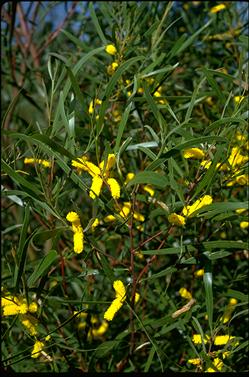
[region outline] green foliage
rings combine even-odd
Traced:
[[[8,3],[3,4],[2,51],[2,283],[2,363],[5,369],[16,372],[69,372],[76,369],[85,372],[200,372],[211,371],[248,372],[246,353],[248,349],[248,298],[247,294],[248,242],[248,103],[246,99],[248,88],[248,66],[245,3],[227,2],[216,14],[212,9],[214,2],[77,2],[63,2],[67,16],[58,27],[49,20],[62,5],[58,2]],[[104,319],[106,309],[121,305],[110,322]],[[113,283],[120,280],[125,285],[125,295],[114,289]],[[80,218],[70,221],[69,212],[76,212]],[[199,199],[208,200],[212,202],[197,206]],[[107,45],[115,46],[113,53],[108,53]],[[98,195],[96,181],[100,183]]]

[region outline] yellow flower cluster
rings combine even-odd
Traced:
[[[98,99],[92,100],[91,99],[88,110],[89,114],[93,114],[95,109],[96,105],[100,105],[102,104],[102,100],[101,100],[97,98]]]
[[[31,357],[34,358],[38,358],[41,354],[42,353],[49,361],[53,361],[52,360],[43,350],[45,346],[45,343],[38,340],[36,340],[34,344],[33,349],[31,353]],[[49,341],[51,337],[49,334],[47,337],[46,335],[45,341]]]
[[[114,317],[117,312],[122,306],[126,298],[126,290],[124,285],[122,281],[121,280],[117,280],[113,282],[113,287],[114,289],[116,294],[114,299],[111,304],[105,312],[104,314],[104,318],[108,321],[112,321]],[[135,296],[135,303],[139,300],[140,296],[136,291]]]
[[[91,326],[88,331],[87,337],[89,338],[87,339],[102,337],[105,333],[107,330],[109,325],[107,321],[105,320],[101,321],[101,322],[98,328],[96,326],[99,322],[98,317],[94,315],[92,315],[90,319],[90,322]],[[87,315],[89,315],[85,312],[81,312],[77,317],[79,319],[83,319],[83,321],[80,321],[79,325],[78,326],[79,329],[85,329],[87,324],[86,321]],[[79,312],[75,311],[74,314],[76,314]]]
[[[188,217],[191,217],[192,214],[199,209],[203,207],[211,204],[213,200],[211,196],[209,195],[204,195],[203,197],[199,199],[191,205],[185,206],[183,209],[183,214]]]
[[[33,350],[31,354],[31,357],[34,358],[38,358],[40,356],[41,352],[45,346],[45,343],[42,342],[38,340],[37,339],[34,345]]]
[[[151,197],[153,197],[155,193],[154,189],[150,186],[152,185],[143,185],[142,188],[144,191],[148,192]],[[124,183],[126,186],[128,182],[132,180],[135,176],[135,174],[131,172],[129,172],[128,174],[127,172],[126,178]]]
[[[19,314],[25,314],[29,312],[33,313],[37,311],[38,307],[36,303],[32,302],[29,306],[27,303],[26,299],[22,298],[19,298],[15,296],[7,295],[9,296],[3,297],[1,299],[1,305],[3,309],[3,316],[7,316]]]
[[[222,3],[222,4],[217,5],[213,7],[210,9],[210,13],[213,13],[214,14],[219,12],[225,9],[226,8],[226,4]]]
[[[78,214],[75,212],[69,212],[66,217],[67,220],[72,223],[72,229],[74,233],[74,238],[73,236],[74,244],[74,249],[75,253],[79,254],[80,253],[83,251],[84,241],[84,236],[83,231]]]
[[[196,201],[191,205],[188,205],[184,207],[182,212],[184,216],[179,215],[175,213],[173,213],[168,216],[168,220],[171,224],[180,226],[184,226],[186,221],[186,217],[193,217],[193,213],[199,209],[203,207],[211,204],[213,200],[211,196],[207,195],[204,195],[204,196]]]
[[[244,221],[240,222],[240,228],[244,230],[245,229],[249,228],[249,222],[247,221]]]
[[[240,104],[245,97],[246,96],[241,96],[239,95],[234,97],[234,101],[236,104]]]
[[[35,317],[28,314],[23,314],[25,315],[21,315],[21,323],[25,326],[28,331],[30,335],[34,336],[38,334],[38,330],[37,329],[38,325],[38,321]]]
[[[131,210],[132,204],[131,202],[124,202],[124,204],[119,214],[122,218],[127,219],[128,216]],[[145,219],[143,215],[135,211],[134,212],[133,216],[136,220],[144,222],[142,221],[146,220]],[[113,215],[109,215],[104,218],[105,223],[106,222],[116,221],[116,217]]]
[[[196,277],[202,277],[204,274],[204,269],[200,269],[196,271],[194,272],[196,273],[194,273]]]
[[[114,154],[109,154],[106,161],[104,160],[97,166],[91,162],[84,156],[76,160],[72,160],[72,165],[78,169],[83,171],[87,171],[93,178],[89,196],[93,199],[100,195],[101,190],[103,183],[106,183],[110,190],[111,194],[114,199],[118,199],[120,196],[120,186],[117,181],[113,178],[109,178],[110,173],[110,169],[115,165],[116,159]]]
[[[233,339],[235,339],[235,336],[225,335],[219,335],[221,336],[216,336],[213,343],[218,346],[221,345],[225,345]],[[194,344],[202,344],[202,339],[200,334],[195,334],[192,336],[192,340]],[[204,338],[204,343],[210,342],[211,338],[207,335],[205,335]],[[238,341],[233,344],[238,345]]]
[[[108,44],[107,46],[106,44],[105,50],[108,54],[113,55],[114,55],[118,52],[117,51],[116,47],[112,44]]]
[[[186,288],[182,287],[181,289],[180,287],[179,293],[181,297],[186,299],[190,300],[192,299],[192,295]]]
[[[107,72],[110,76],[114,74],[114,73],[118,67],[119,65],[117,61],[115,61],[111,63],[107,68]]]
[[[214,358],[213,363],[213,365],[219,370],[217,371],[221,371],[223,367],[224,364],[222,360],[221,360],[217,357],[218,358]],[[210,367],[205,371],[208,372],[216,372],[216,369],[215,369],[211,367]]]
[[[25,158],[24,160],[24,164],[40,164],[44,166],[45,167],[51,167],[51,162],[47,160],[40,159],[30,158]]]
[[[201,159],[205,156],[205,152],[202,150],[198,148],[188,148],[190,149],[185,149],[183,152],[183,157],[187,159],[191,159],[189,158],[196,159]]]

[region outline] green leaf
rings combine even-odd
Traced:
[[[121,139],[127,122],[130,112],[132,108],[132,101],[126,108],[122,116],[118,129],[118,131],[116,139],[116,143],[114,149],[114,153],[117,153],[120,147]]]
[[[105,36],[101,28],[96,15],[93,4],[91,1],[89,4],[90,14],[94,25],[99,36],[101,40],[104,45],[107,45],[107,41]]]
[[[40,200],[43,195],[42,192],[38,189],[34,183],[31,183],[19,174],[14,171],[3,159],[2,162],[1,160],[3,170],[20,186],[26,188],[27,192],[35,198]],[[39,197],[40,195],[40,199]]]
[[[219,202],[208,205],[208,206],[201,208],[196,211],[195,210],[195,214],[199,214],[199,216],[202,216],[206,218],[210,218],[218,214],[226,212],[230,210],[235,210],[241,208],[248,208],[248,202],[223,202],[221,203]]]
[[[174,247],[172,248],[168,248],[156,250],[142,250],[141,253],[145,255],[161,255],[178,254],[183,253],[185,250],[185,248],[178,247]]]
[[[58,257],[58,255],[56,251],[54,250],[50,250],[48,254],[44,257],[43,258],[32,274],[29,278],[27,282],[28,286],[31,287],[34,285],[34,284],[38,279],[46,274],[51,266],[56,260]]]
[[[63,29],[59,30],[65,35],[67,36],[69,40],[70,40],[78,47],[82,50],[84,51],[86,48],[86,44],[84,43],[69,32]]]
[[[156,351],[155,347],[152,347],[150,351],[149,355],[147,359],[147,361],[145,365],[144,372],[148,372],[151,366],[154,356],[154,355]]]
[[[28,203],[25,208],[24,218],[23,225],[21,231],[19,242],[16,254],[17,264],[15,267],[14,280],[14,285],[16,290],[18,290],[19,285],[25,266],[27,252],[27,248],[29,241],[29,239],[27,235],[28,233],[28,227],[30,223],[30,208]]]
[[[205,271],[203,278],[204,286],[205,290],[205,294],[206,308],[208,317],[208,321],[211,333],[212,335],[213,329],[213,297],[212,284],[213,280],[212,276],[212,272],[206,272]],[[205,268],[203,269],[206,271]]]
[[[226,257],[226,256],[231,255],[231,252],[223,250],[219,250],[221,251],[213,252],[208,251],[203,253],[209,260],[214,260]]]
[[[242,249],[246,249],[248,248],[248,244],[247,242],[233,241],[207,241],[209,242],[204,242],[202,243],[205,248],[206,249],[210,250],[218,248],[222,248],[227,249],[225,248]]]
[[[141,279],[141,282],[148,280],[151,280],[156,279],[163,276],[170,274],[178,270],[174,267],[169,267],[165,269],[146,278]]]
[[[233,123],[238,123],[242,125],[246,125],[248,124],[246,120],[239,116],[235,116],[237,117],[225,117],[221,119],[215,121],[205,128],[204,132],[205,134],[209,134],[212,131],[220,126],[229,125]],[[227,131],[227,129],[228,128],[224,127],[224,131]]]
[[[177,56],[193,43],[194,39],[206,28],[209,26],[212,21],[213,20],[209,20],[209,21],[192,35],[189,37],[185,36],[187,35],[183,35],[174,43],[173,47],[167,56],[168,60],[170,60],[175,56]]]
[[[217,142],[223,143],[227,142],[227,139],[223,137],[219,136],[205,136],[193,139],[192,139],[177,145],[175,147],[164,153],[159,157],[166,159],[167,159],[175,154],[179,154],[180,151],[188,148],[197,146],[206,142],[208,143],[216,141]]]
[[[114,340],[109,340],[111,341],[106,341],[102,343],[96,348],[95,353],[95,357],[97,358],[101,358],[106,357],[109,352],[116,346],[118,345],[118,342]]]
[[[226,296],[238,299],[240,301],[244,302],[248,302],[249,300],[248,294],[245,294],[241,292],[236,290],[228,289],[228,292],[227,290]]]
[[[136,174],[134,178],[130,181],[128,182],[127,187],[129,187],[136,184],[149,184],[163,189],[164,188],[169,184],[167,178],[164,176],[152,171],[143,171],[145,172],[140,172]]]
[[[216,93],[218,97],[222,104],[224,104],[226,102],[226,98],[223,93],[221,89],[219,87],[217,83],[213,77],[212,71],[209,70],[205,67],[203,67],[199,70],[203,72],[212,88]]]
[[[52,230],[44,230],[40,232],[35,233],[33,237],[33,242],[36,243],[44,243],[45,241],[54,237],[60,233],[68,229],[68,227],[57,227],[56,229]]]

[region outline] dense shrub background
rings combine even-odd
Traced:
[[[225,2],[225,8],[216,13],[209,11],[219,3],[211,1],[172,2],[9,2],[2,5],[1,51],[2,81],[2,297],[16,297],[37,303],[39,309],[30,315],[38,321],[37,334],[33,335],[23,326],[21,314],[2,316],[2,364],[16,372],[67,372],[75,368],[85,372],[163,372],[207,371],[217,357],[223,362],[221,372],[248,372],[248,228],[245,224],[248,220],[248,154],[248,11],[246,2]],[[116,162],[110,171],[121,187],[120,199],[113,199],[106,185],[94,201],[89,196],[92,178],[86,171],[81,174],[71,165],[72,160],[85,155],[95,164],[106,159],[108,154],[115,154]],[[116,295],[111,284],[120,279],[127,289],[126,301],[102,335],[96,337],[92,330],[99,328],[106,310]],[[197,211],[193,217],[187,218],[185,227],[171,224],[167,217],[172,213],[180,214],[184,206],[192,204],[205,195],[210,195],[214,203]],[[79,254],[74,253],[71,225],[65,218],[70,211],[78,212],[84,232],[84,251]],[[214,161],[207,170],[201,165],[201,160],[183,157],[187,148],[198,148],[205,152],[205,160]],[[185,287],[197,302],[174,319],[171,315],[189,302],[178,291]],[[228,162],[234,147],[246,158],[234,168]],[[216,335],[236,336],[236,341],[218,346],[214,343]],[[48,160],[53,165],[48,169],[39,163],[29,165],[24,163],[26,157]],[[36,359],[30,356],[36,340],[44,342],[43,352]],[[232,297],[237,300],[227,323],[222,319]],[[131,203],[131,211],[126,219],[117,215],[126,201]],[[210,338],[206,344],[195,344],[193,334],[207,334]],[[117,50],[115,55],[108,54],[104,48],[111,43]],[[97,98],[102,101],[89,113],[89,104]],[[231,167],[224,171],[215,167],[220,162]],[[144,221],[137,220],[132,215],[134,211],[144,216]],[[199,357],[200,365],[193,365],[187,360]],[[114,222],[105,222],[106,215],[116,215]],[[136,175],[127,186],[126,177],[131,172]],[[101,223],[92,231],[91,225],[97,217]],[[134,304],[135,291],[141,295],[139,301]],[[154,196],[143,189],[148,186],[154,190]],[[196,272],[204,269],[204,275],[199,277]],[[110,68],[114,60],[117,64],[116,70]],[[88,315],[75,315],[79,310]],[[50,340],[43,340],[50,334]]]

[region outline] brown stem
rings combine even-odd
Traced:
[[[40,47],[37,53],[37,57],[40,56],[40,55],[47,46],[57,37],[61,30],[64,26],[65,24],[72,15],[76,6],[78,2],[79,1],[74,1],[70,10],[65,18],[60,24],[54,32],[53,32],[48,36],[47,40],[44,45]]]

